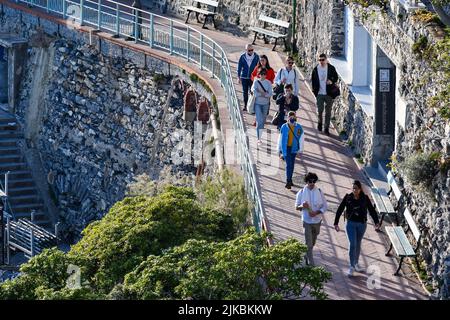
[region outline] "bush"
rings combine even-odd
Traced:
[[[430,185],[433,179],[438,172],[438,162],[437,158],[436,153],[430,153],[426,154],[422,153],[417,153],[407,158],[404,162],[399,163],[400,170],[404,172],[408,181],[413,185],[421,186],[426,187]]]
[[[183,245],[172,249],[159,256],[149,256],[146,261],[125,277],[123,292],[123,296],[129,299],[191,299],[200,300],[208,299],[281,299],[291,295],[299,297],[309,294],[312,298],[323,299],[327,297],[323,289],[323,284],[331,278],[331,274],[325,271],[323,267],[301,267],[302,260],[306,252],[306,247],[295,239],[279,242],[271,247],[266,246],[264,234],[258,234],[252,229],[241,236],[229,242],[211,243],[204,241],[190,240]]]

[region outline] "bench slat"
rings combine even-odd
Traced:
[[[391,203],[388,194],[387,196],[387,191],[383,188],[379,188],[381,189],[378,189],[379,194],[383,202],[385,207],[388,214],[395,214],[396,212]]]
[[[191,6],[185,6],[184,8],[190,11],[192,11],[207,15],[215,15],[218,13],[213,12],[198,8]]]
[[[276,38],[281,38],[286,37],[286,35],[279,33],[278,33],[261,28],[257,27],[250,27],[250,30],[255,31],[259,33],[265,34]]]
[[[404,256],[410,257],[411,256],[415,256],[415,254],[414,250],[411,245],[405,233],[401,227],[395,227],[395,229],[394,229],[398,239],[402,246],[404,251]]]
[[[217,7],[218,7],[219,3],[218,1],[206,0],[193,0],[196,2],[202,3],[210,6]]]
[[[259,16],[259,20],[273,24],[286,28],[288,28],[290,24],[289,22],[284,21],[277,19],[272,18],[262,14]]]
[[[390,241],[391,241],[392,244],[395,251],[398,256],[405,256],[405,252],[403,247],[399,239],[395,230],[396,227],[386,227],[385,229]]]
[[[406,220],[409,225],[412,232],[416,240],[418,241],[420,237],[420,231],[417,226],[408,208],[406,208],[403,214]]]
[[[374,201],[375,205],[377,209],[380,214],[384,213],[388,213],[377,188],[373,187],[371,189],[371,194]]]

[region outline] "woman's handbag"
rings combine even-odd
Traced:
[[[246,106],[249,113],[250,114],[255,114],[255,104],[256,98],[254,94],[252,93],[251,93],[248,100],[247,105],[248,106]]]
[[[276,111],[271,122],[273,125],[278,126],[284,124],[285,121],[284,120],[285,114],[282,112]]]

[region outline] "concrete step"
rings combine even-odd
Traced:
[[[0,163],[0,172],[15,171],[23,170],[27,168],[27,164],[24,162],[3,162],[5,163]]]
[[[9,138],[23,138],[23,133],[22,133],[18,130],[0,130],[0,139]]]
[[[13,146],[17,146],[17,143],[18,139],[10,138],[3,138],[5,139],[0,139],[0,147],[6,147]]]
[[[11,183],[16,180],[21,179],[32,179],[31,172],[28,170],[11,170],[9,176],[9,183]],[[3,170],[0,170],[0,177],[5,175],[4,174],[8,171]]]
[[[21,159],[23,157],[19,154],[9,154],[0,152],[0,163],[6,163],[17,162],[21,162]]]
[[[14,154],[20,154],[20,151],[18,147],[16,146],[0,146],[0,155],[7,154],[9,155]]]
[[[12,204],[11,202],[11,207],[14,214],[16,215],[20,213],[25,213],[30,214],[32,209],[37,211],[39,210],[43,210],[43,205],[42,203],[38,203],[34,202],[36,203],[32,203]]]
[[[16,196],[12,195],[9,191],[9,195],[8,199],[12,207],[13,206],[17,204],[37,203],[39,203],[41,202],[39,197],[37,193],[33,194],[28,194]]]
[[[35,186],[33,185],[34,186],[16,187],[12,187],[14,188],[9,187],[8,191],[8,195],[12,197],[17,196],[28,195],[33,194],[37,194],[37,190]]]
[[[22,178],[18,177],[14,179],[9,179],[8,184],[9,189],[14,188],[22,188],[33,187],[34,189],[34,182],[32,178],[31,177],[31,173],[29,178]]]

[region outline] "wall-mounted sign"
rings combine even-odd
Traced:
[[[376,87],[375,110],[375,133],[378,135],[394,135],[395,131],[395,68],[378,68],[376,76]]]

